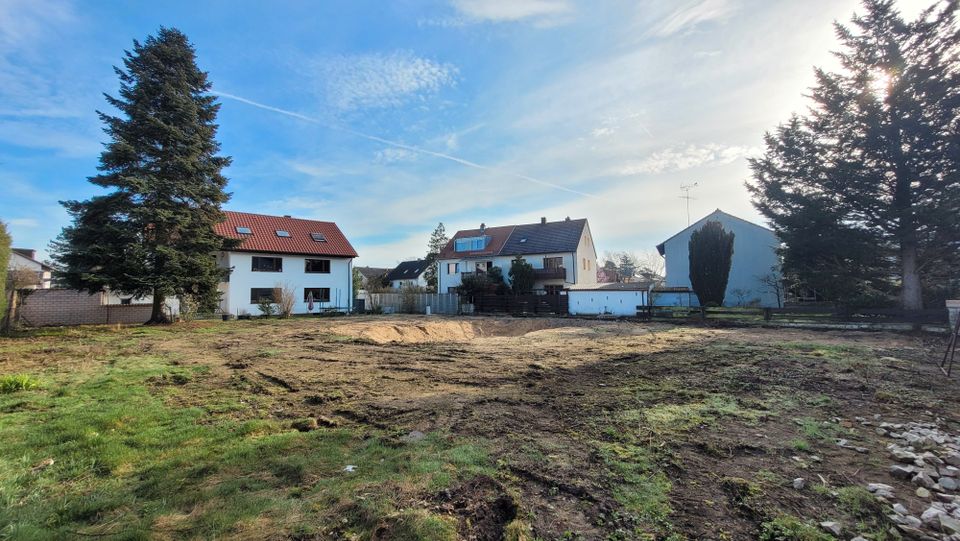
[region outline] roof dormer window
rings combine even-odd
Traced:
[[[291,235],[288,231],[282,230],[276,230],[276,235],[279,237],[290,237]]]

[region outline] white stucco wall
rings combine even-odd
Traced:
[[[427,287],[427,282],[423,274],[414,279],[391,280],[391,287],[395,289],[399,289],[402,287],[408,286]]]
[[[637,316],[637,306],[643,306],[647,305],[646,291],[589,290],[571,290],[567,292],[569,305],[569,313],[573,315],[600,315],[607,314],[619,316]]]
[[[38,288],[47,289],[51,288],[51,272],[48,270],[44,270],[43,266],[38,262],[29,258],[25,257],[19,253],[11,251],[8,266],[8,270],[12,270],[23,269],[37,274],[37,284],[28,289],[34,289]]]
[[[664,243],[664,250],[666,278],[665,283],[666,287],[691,287],[689,276],[689,242],[691,235],[708,221],[719,221],[726,231],[732,231],[735,235],[731,268],[724,301],[724,306],[736,306],[740,300],[734,291],[739,290],[745,292],[744,299],[745,304],[749,304],[753,301],[764,307],[778,307],[778,301],[775,293],[761,282],[760,278],[771,273],[773,268],[778,268],[779,261],[776,251],[780,241],[772,231],[717,211],[700,220],[687,229]],[[696,296],[692,295],[691,303],[695,306],[699,305]]]
[[[593,284],[597,284],[597,256],[590,229],[587,223],[583,230],[575,257],[578,265],[576,282],[578,285]],[[587,262],[585,271],[583,261]]]
[[[330,302],[315,301],[314,309],[335,307],[352,310],[353,299],[352,286],[352,259],[323,256],[311,256],[280,254],[236,252],[227,252],[218,254],[218,265],[227,268],[233,268],[229,282],[220,286],[225,291],[220,308],[226,313],[235,315],[246,313],[253,315],[260,315],[257,305],[250,303],[250,289],[255,288],[269,288],[287,285],[294,289],[295,303],[293,312],[297,314],[308,312],[307,303],[303,301],[304,288],[330,288]],[[252,272],[252,260],[253,256],[262,257],[283,257],[282,272]],[[305,273],[305,259],[330,259],[330,273]]]

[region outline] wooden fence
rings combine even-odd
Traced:
[[[529,294],[527,295],[478,295],[473,297],[474,308],[476,312],[508,313],[517,315],[536,314],[566,315],[568,311],[568,295],[539,295]]]
[[[387,313],[425,313],[428,305],[432,314],[443,314],[454,315],[460,313],[460,300],[458,295],[452,294],[406,293],[372,293],[367,296],[365,309],[370,310],[380,309]]]
[[[637,315],[643,319],[662,320],[700,320],[789,323],[827,323],[882,324],[937,325],[947,324],[948,312],[943,308],[910,311],[893,308],[858,308],[823,306],[804,306],[780,308],[732,308],[664,307],[650,306],[643,309]]]

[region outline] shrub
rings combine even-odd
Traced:
[[[293,288],[287,284],[282,285],[278,284],[275,286],[273,296],[276,302],[276,306],[277,312],[281,318],[288,318],[292,314],[295,302],[295,292]]]
[[[275,313],[276,310],[273,299],[269,297],[261,297],[257,305],[263,318],[268,318]]]
[[[418,286],[403,286],[400,290],[400,311],[403,313],[413,313],[417,312],[417,294],[425,292],[423,288]]]
[[[40,382],[31,376],[26,374],[15,374],[11,375],[0,376],[0,394],[7,394],[19,391],[38,389],[40,386]]]

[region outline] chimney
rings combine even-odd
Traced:
[[[485,223],[481,223],[480,226],[479,230],[481,235],[483,235],[485,232]]]
[[[571,219],[568,215],[565,219],[565,221],[569,222]]]
[[[547,223],[547,221],[546,217],[541,217],[541,222],[540,220],[541,225],[543,225]]]

